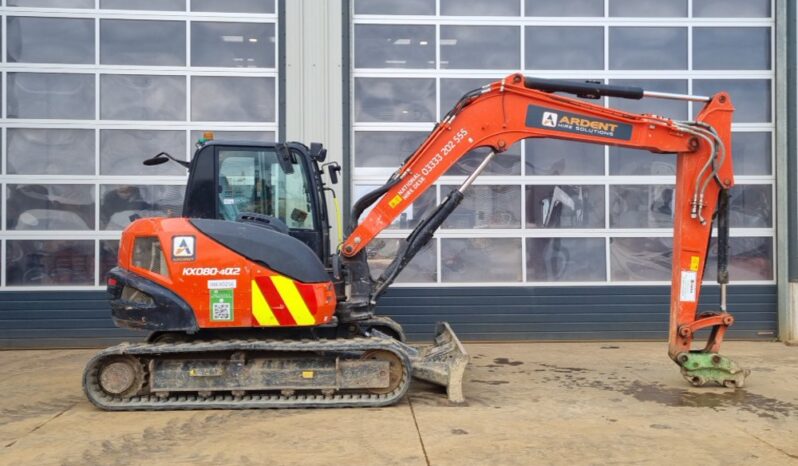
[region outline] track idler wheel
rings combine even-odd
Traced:
[[[402,382],[403,378],[403,364],[401,359],[395,354],[389,351],[383,350],[370,350],[363,353],[360,359],[385,361],[389,362],[389,386],[382,388],[369,388],[368,391],[374,394],[388,394],[397,389]]]
[[[98,380],[100,388],[109,395],[116,396],[123,398],[128,398],[135,395],[142,389],[145,379],[144,369],[140,362],[135,358],[128,356],[117,356],[108,359],[100,368],[98,374]]]

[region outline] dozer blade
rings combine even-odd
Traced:
[[[412,357],[413,377],[446,387],[449,401],[456,403],[465,403],[462,383],[465,370],[470,359],[468,354],[448,323],[444,322],[439,322],[436,327],[436,335],[432,345],[421,349]]]

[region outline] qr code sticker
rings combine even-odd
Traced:
[[[232,320],[231,306],[230,303],[222,302],[217,302],[212,304],[212,320]]]

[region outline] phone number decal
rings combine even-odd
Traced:
[[[417,190],[423,186],[427,176],[462,142],[466,139],[468,132],[464,127],[457,131],[448,142],[442,147],[440,151],[436,154],[421,168],[420,173],[415,173],[407,179],[398,193],[398,195],[405,199],[413,194]]]

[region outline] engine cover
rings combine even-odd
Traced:
[[[119,251],[119,268],[170,291],[192,310],[198,328],[294,327],[322,325],[331,321],[335,311],[336,301],[333,285],[316,255],[301,242],[287,235],[254,226],[214,220],[202,220],[202,230],[191,223],[198,221],[181,218],[150,218],[134,221],[123,233]],[[160,295],[157,305],[144,287],[129,283],[121,288],[118,277],[109,277],[108,287],[115,308],[137,308],[139,320],[147,321],[147,312],[153,314],[149,320],[156,321],[157,313],[170,312],[170,306],[164,306]],[[237,244],[236,235],[242,238]],[[158,330],[179,330],[168,328]]]

